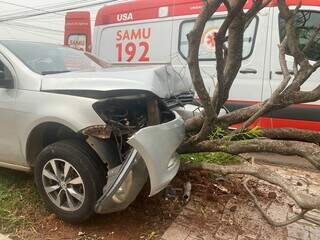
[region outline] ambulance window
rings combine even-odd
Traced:
[[[302,10],[298,12],[295,18],[295,26],[298,38],[299,46],[301,50],[305,48],[309,41],[313,37],[320,26],[320,12]],[[311,60],[316,61],[320,60],[320,33],[318,32],[313,42],[305,53],[307,57]],[[285,36],[285,22],[281,17],[279,21],[280,38],[281,42]],[[287,49],[287,54],[290,55],[289,49]]]
[[[199,50],[199,60],[206,61],[215,60],[215,44],[214,35],[219,29],[222,24],[223,24],[224,18],[215,18],[207,22],[201,42]],[[253,50],[256,34],[258,18],[254,18],[251,23],[246,30],[244,34],[243,59],[249,58]],[[189,20],[184,22],[180,25],[179,48],[179,52],[182,56],[182,57],[186,59],[188,54],[188,44],[187,35],[192,29],[196,20]]]

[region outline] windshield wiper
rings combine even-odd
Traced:
[[[71,72],[69,70],[65,70],[63,71],[45,71],[41,72],[42,75],[46,75],[55,74],[64,73]]]

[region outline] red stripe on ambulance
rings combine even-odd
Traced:
[[[199,14],[202,8],[203,4],[203,0],[135,0],[130,1],[108,4],[106,4],[105,7],[101,8],[97,15],[95,25],[98,26],[102,25],[143,20],[152,19],[157,19],[161,17],[169,17]],[[302,5],[311,6],[320,6],[320,1],[318,0],[287,0],[287,4],[291,6],[299,4],[301,1]],[[252,7],[253,2],[252,0],[248,0],[244,8],[244,9],[248,9]],[[272,0],[269,6],[278,6],[278,0]],[[218,10],[218,12],[227,11],[223,4]],[[161,10],[162,10],[168,14],[161,15]]]

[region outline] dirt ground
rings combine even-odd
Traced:
[[[187,218],[183,218],[183,225],[189,229],[216,229],[214,234],[219,234],[220,231],[229,233],[227,229],[221,230],[221,226],[225,227],[232,226],[233,231],[239,232],[243,231],[243,226],[248,220],[247,216],[229,218],[225,221],[226,209],[231,213],[237,213],[240,205],[236,203],[241,201],[244,206],[254,209],[251,199],[241,184],[243,177],[239,176],[227,177],[223,177],[215,175],[206,171],[193,171],[186,173],[179,173],[172,183],[171,189],[163,192],[151,198],[147,198],[147,186],[145,189],[128,209],[122,212],[112,214],[96,216],[87,222],[79,225],[66,224],[44,210],[40,211],[33,208],[26,208],[24,214],[28,215],[33,224],[30,227],[17,230],[14,239],[55,239],[100,240],[100,239],[119,240],[160,239],[167,230],[185,208],[182,199],[182,190],[185,182],[189,180],[192,184],[192,200],[195,206],[192,214],[188,214]],[[278,205],[282,208],[283,204],[290,208],[290,203],[284,202],[281,196],[276,188],[262,185],[256,181],[251,181],[250,187],[258,197],[262,204],[270,203],[274,203]],[[286,229],[282,228],[275,230],[263,222],[259,223],[253,221],[253,225],[256,225],[260,232],[268,236],[268,231],[279,236],[285,236],[287,233]],[[252,234],[258,231],[251,229]],[[221,224],[223,220],[227,224]]]
[[[34,216],[33,209],[29,209],[29,214],[33,222],[31,228],[18,230],[15,235],[9,236],[13,239],[37,239],[41,240],[58,239],[97,240],[103,239],[114,240],[158,239],[169,226],[182,209],[182,202],[178,199],[168,200],[163,192],[152,198],[148,198],[145,190],[128,209],[122,212],[105,215],[98,215],[83,224],[68,224],[56,218],[56,216],[43,210],[43,215]]]
[[[245,192],[242,184],[244,176],[234,176],[218,180],[219,178],[212,181],[206,181],[196,173],[191,174],[190,178],[195,178],[193,196],[190,202],[183,210],[163,236],[161,240],[271,240],[320,240],[320,210],[315,210],[310,212],[305,216],[312,221],[301,220],[285,227],[274,227],[267,223],[260,213],[249,195]],[[249,186],[259,200],[259,204],[269,216],[276,221],[284,221],[300,212],[293,200],[286,195],[282,189],[250,177]],[[270,168],[292,183],[299,191],[320,197],[320,172],[306,171],[284,167],[278,167],[270,166]]]
[[[229,199],[236,195],[242,194],[243,189],[238,187],[235,182],[229,181],[224,181],[220,182],[218,177],[204,171],[199,172],[193,171],[188,173],[179,173],[172,183],[170,191],[166,190],[151,198],[147,197],[148,191],[148,187],[146,187],[133,204],[126,210],[122,212],[112,214],[95,216],[86,223],[75,225],[65,223],[58,219],[53,215],[44,210],[38,211],[31,207],[25,209],[23,215],[28,215],[32,224],[30,227],[16,230],[16,234],[12,234],[10,238],[17,239],[57,239],[98,240],[102,239],[115,240],[157,239],[160,239],[164,233],[183,209],[184,205],[182,198],[183,186],[186,181],[191,181],[192,185],[192,196],[202,197],[203,202],[212,202],[218,210],[223,210],[223,206],[227,203]],[[189,223],[196,224],[205,224],[195,219],[194,222],[191,218]],[[224,186],[222,189],[217,189],[216,185],[225,186],[228,192],[224,191]]]

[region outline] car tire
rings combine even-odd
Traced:
[[[89,218],[94,214],[94,209],[96,202],[103,192],[103,188],[106,183],[106,174],[105,167],[92,149],[85,143],[78,140],[64,140],[52,144],[46,147],[39,155],[35,164],[34,169],[35,182],[38,190],[48,209],[64,221],[75,223],[83,222]]]

